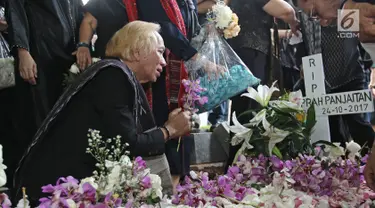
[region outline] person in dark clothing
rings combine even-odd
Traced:
[[[143,156],[152,173],[160,175],[165,190],[171,193],[172,187],[171,178],[165,156],[165,142],[172,138],[176,138],[185,134],[191,130],[191,112],[177,109],[169,114],[169,118],[162,127],[155,124],[154,120],[141,84],[147,82],[155,82],[166,64],[163,55],[165,49],[163,40],[158,32],[161,27],[156,24],[139,21],[135,21],[125,26],[115,34],[108,44],[106,55],[114,58],[106,58],[86,69],[75,82],[69,86],[56,104],[36,135],[31,146],[25,154],[16,173],[17,199],[22,196],[21,187],[27,187],[27,192],[29,199],[35,202],[41,195],[40,187],[47,184],[54,183],[59,177],[71,175],[79,179],[91,176],[95,168],[95,159],[85,151],[88,146],[87,134],[89,129],[99,130],[103,139],[112,138],[120,135],[123,143],[128,143],[131,156]],[[159,172],[160,166],[167,167]],[[150,166],[156,160],[161,162]],[[48,163],[48,171],[44,168]]]
[[[1,89],[0,92],[0,135],[2,135],[0,139],[0,144],[4,147],[3,151],[4,163],[8,168],[5,170],[7,178],[7,184],[4,186],[11,188],[15,167],[18,161],[14,157],[12,148],[10,148],[15,139],[14,137],[15,132],[13,131],[14,119],[12,113],[17,109],[14,109],[14,86],[9,88]],[[9,42],[7,34],[7,29],[8,25],[5,16],[5,0],[0,0],[0,42],[0,58],[6,58],[10,56],[9,46]]]
[[[161,34],[165,42],[166,47],[170,50],[166,54],[167,65],[160,78],[154,83],[144,85],[148,99],[158,125],[163,124],[168,118],[168,113],[172,110],[178,107],[182,107],[181,98],[183,94],[180,75],[185,76],[185,68],[183,62],[184,61],[198,57],[197,50],[190,45],[190,41],[192,37],[196,32],[197,22],[195,0],[155,0],[151,1],[147,0],[90,0],[85,7],[86,13],[80,31],[80,44],[77,50],[77,61],[82,70],[91,63],[91,55],[88,47],[94,30],[98,36],[95,46],[94,56],[102,57],[104,53],[104,49],[107,42],[114,32],[127,23],[137,19],[150,22],[156,22],[161,25]],[[173,140],[167,143],[167,155],[172,175],[174,175],[174,184],[177,185],[179,178],[189,173],[190,167],[190,154],[193,144],[193,135],[183,137],[179,150],[177,150],[178,142]]]
[[[12,0],[6,2],[6,19],[9,26],[8,33],[10,48],[15,59],[15,66],[16,70],[15,75],[16,80],[15,93],[15,103],[13,115],[15,122],[14,127],[15,139],[10,146],[3,148],[5,149],[9,148],[12,152],[13,158],[6,158],[17,163],[39,127],[62,92],[63,71],[69,69],[74,62],[75,57],[71,55],[75,48],[77,38],[78,28],[83,15],[81,11],[81,0]]]

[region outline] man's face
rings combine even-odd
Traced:
[[[321,24],[329,23],[333,21],[337,16],[337,12],[340,7],[340,0],[298,0],[298,7],[302,9],[304,13],[306,13],[309,17],[313,18],[318,19],[320,20]]]
[[[147,82],[155,82],[160,76],[164,66],[166,65],[166,62],[163,56],[165,49],[164,42],[160,34],[155,32],[156,43],[155,47],[150,51],[152,52],[147,54],[145,53],[140,57],[142,57],[140,61],[142,68],[143,80]]]

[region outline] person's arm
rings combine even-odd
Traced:
[[[28,51],[30,50],[29,45],[29,27],[28,20],[24,6],[25,2],[24,0],[12,0],[6,2],[6,8],[5,6],[6,13],[6,17],[8,25],[9,41],[12,49],[16,48],[20,48],[24,49]]]
[[[149,22],[157,22],[161,27],[161,34],[164,40],[166,46],[173,54],[182,59],[186,61],[193,57],[197,52],[195,48],[190,45],[190,42],[182,33],[169,19],[167,15],[160,2],[161,1],[139,0],[137,2],[140,18],[141,20]]]
[[[79,41],[85,43],[89,45],[93,36],[95,29],[96,31],[97,25],[97,20],[91,13],[87,12],[86,12],[84,17],[81,23],[79,33]]]
[[[133,118],[133,110],[129,103],[133,103],[134,97],[133,89],[122,70],[117,68],[105,68],[98,74],[92,84],[95,84],[94,89],[95,93],[93,102],[105,128],[102,130],[107,136],[114,137],[118,135],[122,136],[122,141],[127,142],[130,146],[130,150],[133,155],[146,156],[159,155],[164,153],[165,143],[167,138],[165,129],[158,129],[152,130],[146,133],[137,134],[137,127]]]
[[[8,24],[8,37],[10,44],[10,49],[19,60],[19,71],[22,78],[26,81],[33,85],[37,84],[36,83],[37,73],[37,66],[34,60],[29,52],[30,50],[29,42],[30,40],[30,36],[29,25],[27,15],[24,7],[25,1],[23,0],[12,0],[6,2],[6,8],[5,6],[6,13],[6,17]]]
[[[270,15],[276,18],[278,18],[289,24],[292,31],[292,32],[296,34],[297,32],[298,21],[296,17],[295,11],[292,6],[285,1],[283,0],[256,0],[262,7],[265,12]]]
[[[91,13],[87,12],[86,12],[84,17],[81,23],[79,33],[79,41],[80,41],[77,47],[77,51],[72,54],[76,56],[78,65],[81,70],[85,69],[87,66],[91,65],[92,59],[91,60],[90,47],[90,43],[94,33],[97,27],[97,20]]]
[[[216,1],[214,0],[203,0],[205,1],[200,1],[202,2],[198,3],[198,13],[201,14],[206,14],[210,9],[211,11],[212,6],[216,4]]]

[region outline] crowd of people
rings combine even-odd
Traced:
[[[184,61],[194,60],[201,56],[190,43],[191,39],[199,33],[200,24],[204,24],[206,13],[216,4],[216,0],[90,0],[84,6],[82,0],[1,0],[1,6],[5,8],[5,18],[0,21],[0,31],[9,44],[10,54],[14,59],[16,86],[0,90],[0,142],[4,147],[4,160],[7,167],[8,186],[15,201],[22,196],[21,187],[27,187],[30,200],[35,203],[41,195],[40,186],[52,183],[60,176],[73,175],[78,178],[90,176],[95,167],[95,161],[85,152],[87,145],[87,133],[89,129],[98,129],[106,139],[120,135],[124,143],[129,143],[132,156],[143,156],[152,172],[161,176],[165,192],[171,194],[190,169],[190,156],[193,145],[193,136],[188,134],[192,128],[192,113],[187,109],[182,109],[182,92],[181,80],[188,77]],[[227,41],[262,84],[267,84],[276,79],[280,80],[280,87],[289,90],[304,89],[301,62],[303,56],[322,53],[327,92],[342,92],[369,88],[374,89],[375,81],[372,60],[365,61],[367,56],[373,57],[372,45],[375,40],[375,6],[370,2],[361,2],[334,0],[298,0],[294,1],[274,0],[225,0],[238,16],[241,29],[239,36]],[[359,115],[330,116],[331,141],[344,143],[350,139],[372,148],[374,131],[367,119]],[[339,38],[336,21],[337,11],[342,8],[360,10],[360,36],[346,39]],[[232,99],[231,111],[240,114],[250,108],[257,108],[256,103],[235,95]],[[73,63],[77,63],[81,71],[79,77],[65,89],[63,85],[64,75]],[[210,122],[214,125],[226,119],[227,101],[212,111]],[[375,188],[375,157],[373,153],[366,169],[366,178],[371,188]],[[302,36],[303,42],[295,45],[288,45],[291,35]],[[239,147],[233,146],[230,150],[228,167]],[[220,67],[208,61],[204,66],[209,70]],[[366,83],[366,70],[370,72],[370,83]],[[93,64],[93,57],[103,60]]]

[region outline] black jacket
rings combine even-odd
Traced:
[[[8,29],[11,48],[24,48],[31,52],[33,58],[37,61],[38,67],[43,63],[54,61],[56,58],[68,61],[74,61],[74,58],[71,54],[75,49],[78,37],[80,23],[83,17],[82,2],[81,0],[8,0],[6,3],[6,18],[9,26]]]
[[[31,145],[25,154],[16,173],[15,186],[17,190],[17,199],[21,197],[20,187],[27,187],[27,193],[31,201],[36,201],[42,196],[41,187],[48,184],[54,184],[59,177],[73,176],[80,179],[90,176],[95,169],[95,159],[85,151],[88,146],[88,139],[87,135],[90,128],[101,131],[103,139],[112,138],[118,135],[122,136],[122,141],[130,144],[130,150],[133,156],[150,156],[164,154],[164,135],[160,129],[151,130],[146,133],[143,132],[154,127],[153,118],[142,88],[130,70],[119,60],[110,59],[101,61],[88,68],[73,85],[69,86],[52,110],[37,133]]]

